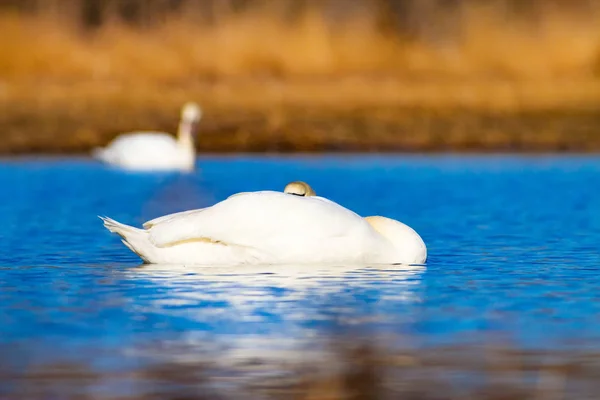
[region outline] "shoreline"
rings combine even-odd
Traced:
[[[196,146],[199,153],[414,153],[600,153],[600,80],[532,82],[483,81],[475,83],[455,82],[408,82],[404,79],[356,79],[304,81],[255,80],[203,82],[177,85],[133,84],[108,85],[104,82],[39,83],[4,84],[0,93],[0,155],[39,154],[86,154],[94,147],[103,146],[122,132],[154,130],[176,133],[180,105],[189,100],[198,102],[204,110]]]

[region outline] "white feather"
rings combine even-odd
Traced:
[[[132,250],[148,263],[171,264],[265,264],[390,263],[424,263],[426,259],[426,249],[422,240],[416,232],[400,222],[380,217],[370,217],[366,219],[330,200],[315,196],[305,197],[295,196],[279,192],[264,191],[238,194],[207,208],[168,215],[147,222],[144,229],[134,228],[103,217],[105,226],[111,231],[120,234]]]

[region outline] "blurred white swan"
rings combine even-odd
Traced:
[[[315,195],[293,195],[294,189],[305,185],[314,193],[308,184],[301,182],[285,193],[270,191],[239,193],[210,207],[167,215],[146,222],[143,229],[128,226],[106,217],[101,217],[107,229],[121,236],[123,243],[147,263],[156,264],[231,265],[244,264],[424,264],[427,257],[426,247],[420,236],[411,228],[395,220],[378,216],[364,218],[334,202]]]
[[[145,131],[122,134],[116,138],[104,148],[97,148],[92,151],[92,156],[110,165],[130,170],[143,170],[147,171],[158,170],[172,170],[193,171],[195,164],[196,152],[194,142],[195,129],[202,115],[202,111],[198,105],[190,102],[185,104],[182,108],[177,137],[164,132]]]

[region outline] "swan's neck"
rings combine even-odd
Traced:
[[[196,124],[194,121],[186,120],[181,120],[179,124],[178,133],[178,141],[183,148],[190,149],[194,149],[194,132]]]

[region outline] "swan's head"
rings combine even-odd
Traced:
[[[316,196],[315,192],[310,185],[302,181],[295,181],[287,184],[284,189],[284,193],[300,196]]]
[[[188,102],[182,107],[181,112],[181,119],[186,122],[197,123],[200,119],[202,115],[202,111],[200,107],[196,103],[192,102]]]
[[[389,241],[393,247],[394,251],[393,259],[388,260],[391,263],[416,264],[424,264],[427,258],[427,250],[424,242],[417,232],[408,226],[398,221],[389,218],[378,216],[364,217],[374,230]]]

